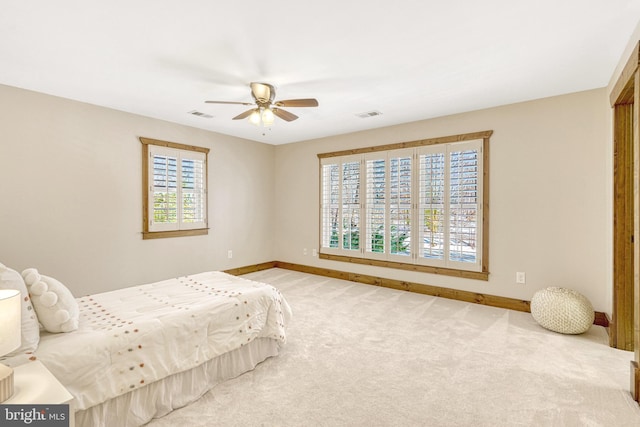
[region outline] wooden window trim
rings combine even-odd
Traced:
[[[450,143],[461,142],[465,141],[483,139],[486,146],[493,132],[492,130],[455,135],[405,142],[396,143],[362,148],[323,153],[317,154],[318,159],[370,153],[382,151],[389,151],[407,148],[415,148],[430,145]]]
[[[142,209],[143,207],[142,221],[143,229],[142,234],[143,240],[163,238],[180,237],[203,235],[207,235],[209,228],[203,228],[182,230],[160,231],[149,231],[149,163],[148,159],[149,155],[149,145],[159,146],[188,151],[203,153],[208,156],[210,149],[202,147],[195,146],[143,137],[139,137],[142,147]],[[208,158],[205,164],[206,175],[208,180]],[[208,208],[207,206],[206,217],[206,221],[208,224]]]
[[[415,148],[430,145],[451,143],[482,139],[483,165],[482,235],[482,262],[481,271],[474,271],[430,266],[364,258],[322,253],[318,250],[319,259],[345,262],[396,269],[487,281],[489,277],[489,165],[489,142],[494,130],[486,130],[477,132],[447,136],[361,148],[322,153],[316,154],[321,163],[323,158],[339,157],[410,148]],[[318,233],[318,242],[322,242],[322,224],[320,223]],[[322,183],[322,167],[319,167],[319,182]],[[319,204],[320,210],[322,205],[322,191],[319,193]],[[322,212],[319,212],[320,222],[322,221]]]
[[[352,263],[380,267],[391,268],[426,273],[443,275],[455,277],[479,280],[488,281],[489,271],[475,271],[437,267],[415,264],[402,263],[390,261],[367,258],[351,257],[331,254],[319,253],[319,258],[328,260]]]

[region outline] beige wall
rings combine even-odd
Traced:
[[[611,164],[610,117],[606,88],[363,132],[275,147],[10,87],[0,86],[0,261],[19,270],[32,266],[67,283],[77,296],[205,270],[232,268],[275,259],[528,300],[538,288],[555,285],[573,287],[588,296],[598,311],[611,311]],[[318,153],[490,129],[495,132],[491,139],[490,280],[485,282],[318,260],[310,254],[318,245]],[[209,236],[143,241],[141,235],[140,145],[138,135],[203,146],[211,148],[209,169],[210,219],[211,230]],[[515,285],[516,270],[527,272],[527,284]],[[228,249],[233,249],[234,259],[227,260]]]
[[[273,260],[272,204],[274,189],[274,147],[153,119],[10,87],[0,85],[0,262],[19,270],[32,266],[66,283],[76,296],[128,286],[206,270],[223,269]],[[141,235],[141,146],[139,136],[209,147],[209,235],[192,237],[142,241]],[[233,259],[226,258],[228,249],[233,250]]]
[[[536,290],[549,286],[566,286],[580,291],[592,301],[596,310],[610,312],[611,300],[611,160],[610,121],[605,88],[379,129],[276,147],[276,258],[280,260],[483,293],[530,300]],[[478,131],[494,130],[490,145],[490,280],[486,282],[321,260],[311,255],[311,248],[318,248],[318,153]],[[527,284],[515,284],[516,271],[526,272]],[[304,248],[310,249],[307,256],[303,255]]]

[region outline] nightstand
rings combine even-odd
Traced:
[[[14,394],[2,404],[69,404],[70,427],[74,426],[73,396],[67,390],[41,362],[36,360],[19,366],[14,368]]]

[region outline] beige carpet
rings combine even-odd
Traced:
[[[633,353],[608,348],[606,330],[595,325],[584,335],[568,336],[550,332],[538,326],[529,314],[359,284],[279,269],[272,269],[244,276],[280,288],[295,312],[288,332],[288,342],[279,357],[269,359],[252,371],[216,387],[196,402],[148,424],[153,427],[207,426],[640,426],[640,410],[629,394],[629,366]]]

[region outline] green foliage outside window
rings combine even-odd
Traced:
[[[433,233],[438,233],[438,222],[439,210],[435,209],[424,209],[425,227]]]
[[[398,232],[396,227],[392,225],[391,230],[391,247],[390,254],[403,254],[408,253],[409,245],[406,241],[409,235],[405,232]]]
[[[351,224],[351,232],[345,232],[342,237],[342,248],[347,249],[355,250],[359,249],[359,230],[356,224]],[[329,244],[329,247],[338,248],[339,238],[337,223],[332,224],[332,231]],[[350,229],[345,226],[345,230]]]
[[[372,252],[380,253],[384,253],[384,232],[382,224],[373,233],[371,239],[371,248]]]
[[[343,248],[348,249],[355,250],[359,249],[359,230],[355,229],[355,230],[351,229],[353,230],[349,233],[345,233],[343,236]]]
[[[333,226],[335,227],[332,227],[332,232],[330,240],[329,247],[334,248],[338,248],[339,237],[338,235],[337,226]]]
[[[168,193],[154,193],[154,207],[153,211],[154,217],[154,222],[159,223],[177,223],[177,194],[173,191]]]
[[[409,250],[409,243],[407,242],[408,234],[404,232],[398,233],[396,226],[391,226],[391,237],[390,242],[391,244],[390,253],[394,254],[405,253]],[[371,247],[372,252],[380,253],[384,253],[384,228],[381,224],[372,235],[371,240]]]

